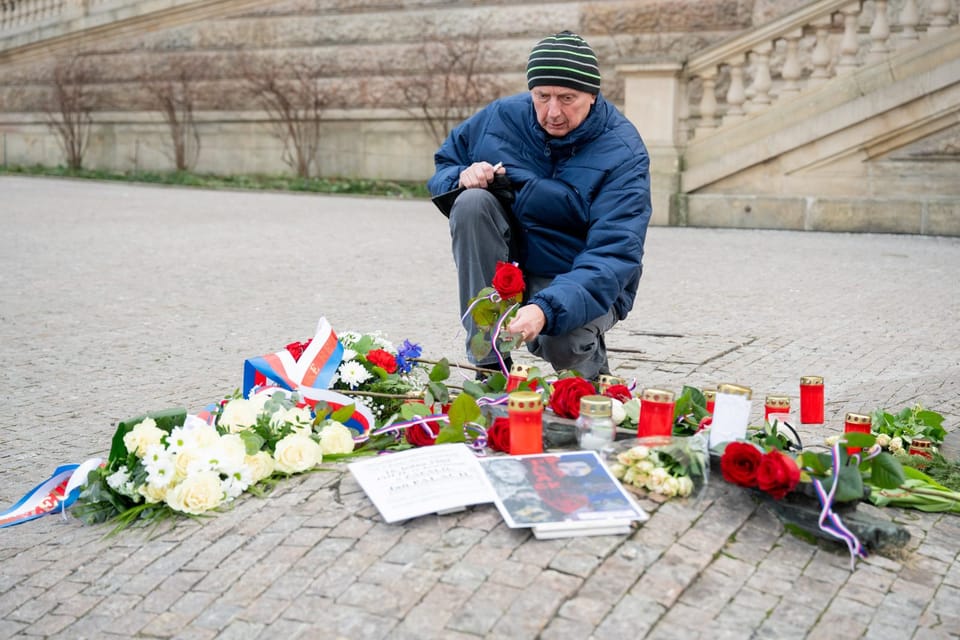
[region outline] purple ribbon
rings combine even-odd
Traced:
[[[844,542],[848,548],[850,555],[851,571],[855,570],[856,557],[867,558],[867,553],[857,537],[843,523],[839,516],[833,510],[833,504],[840,478],[840,459],[839,442],[833,445],[832,455],[833,481],[830,491],[826,492],[820,480],[815,478],[813,483],[818,495],[822,508],[818,522],[819,528],[824,532]],[[872,453],[871,457],[877,455],[879,451]]]
[[[449,415],[440,413],[427,416],[419,416],[407,421],[392,423],[366,434],[354,438],[355,443],[360,444],[367,441],[370,437],[392,433],[399,439],[400,432],[409,428],[419,426],[432,439],[437,438],[428,424],[448,420]],[[465,443],[472,449],[483,456],[487,441],[487,433],[485,428],[475,423],[464,423],[463,428],[465,438],[470,431],[475,434],[473,440]]]

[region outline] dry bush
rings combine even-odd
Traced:
[[[58,60],[54,65],[49,100],[44,103],[43,108],[48,126],[55,134],[65,156],[68,168],[76,170],[82,168],[83,160],[89,141],[93,120],[91,115],[96,105],[91,86],[92,75],[89,68],[83,57],[75,56]]]
[[[194,116],[195,107],[198,101],[198,81],[201,77],[202,68],[198,61],[189,59],[178,59],[172,63],[167,71],[160,76],[142,75],[140,80],[154,108],[161,112],[169,130],[170,154],[178,171],[187,171],[194,167],[198,158],[201,146],[199,131]]]

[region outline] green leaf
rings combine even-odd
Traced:
[[[450,376],[450,365],[448,359],[444,357],[433,366],[430,371],[428,377],[431,382],[441,382],[447,380]]]
[[[123,441],[125,435],[131,431],[146,418],[151,418],[156,422],[157,427],[169,433],[175,427],[183,425],[186,417],[186,410],[182,408],[172,408],[164,410],[152,412],[122,421],[118,425],[113,437],[107,466],[112,469],[115,462],[126,460],[129,453]]]
[[[449,400],[449,391],[447,387],[440,382],[430,381],[426,386],[434,401],[445,405]]]
[[[869,448],[876,442],[876,438],[874,435],[860,432],[847,432],[843,434],[843,439],[850,447]]]
[[[493,327],[501,315],[500,307],[488,301],[482,301],[474,306],[471,312],[471,316],[478,327],[485,328]]]
[[[486,357],[492,351],[492,346],[488,335],[481,331],[479,331],[472,336],[470,342],[470,349],[473,356],[479,361]]]
[[[465,442],[465,437],[462,425],[457,427],[450,423],[444,423],[439,432],[436,439],[436,444]]]
[[[882,452],[870,461],[871,462],[870,483],[885,489],[893,489],[902,485],[906,479],[902,465],[892,456],[886,452]]]
[[[487,394],[485,387],[478,382],[473,380],[466,380],[463,384],[464,393],[469,395],[475,398],[479,398]]]
[[[330,418],[331,419],[337,422],[344,423],[352,417],[356,410],[355,404],[350,404],[342,407],[333,412]]]
[[[449,413],[449,421],[451,426],[454,427],[462,432],[462,428],[465,423],[474,421],[481,416],[481,411],[475,399],[467,394],[461,394],[456,397],[451,405]]]
[[[239,434],[241,439],[244,443],[245,449],[247,455],[253,455],[260,451],[266,442],[265,438],[261,437],[254,429],[244,429]]]
[[[933,488],[945,491],[949,491],[949,488],[939,483],[927,474],[913,467],[902,467],[903,474],[908,480],[919,481]]]
[[[860,500],[864,497],[864,489],[862,477],[859,468],[855,466],[844,465],[840,467],[839,479],[836,493],[834,498],[836,502],[848,502]],[[828,493],[833,485],[834,478],[831,476],[824,480],[823,484]]]

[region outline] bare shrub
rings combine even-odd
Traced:
[[[470,116],[478,109],[503,94],[507,87],[506,82],[494,71],[489,70],[490,62],[483,55],[491,49],[484,41],[481,27],[469,35],[456,37],[443,35],[425,36],[423,42],[418,46],[416,58],[422,61],[422,73],[402,78],[397,81],[407,109],[423,119],[423,125],[438,145],[444,141],[453,127]]]
[[[49,100],[44,103],[43,108],[48,126],[54,133],[64,153],[68,168],[75,170],[81,169],[89,141],[93,120],[91,115],[96,104],[91,89],[91,72],[81,56],[59,59],[54,65]]]
[[[199,132],[194,115],[195,106],[198,100],[197,89],[197,81],[201,72],[200,63],[194,60],[179,59],[171,64],[167,72],[155,75],[141,75],[139,79],[154,107],[161,112],[169,131],[170,154],[178,171],[186,171],[194,168],[200,152],[201,144]]]
[[[302,178],[311,177],[322,135],[322,124],[325,110],[333,101],[337,94],[336,86],[322,80],[322,69],[308,61],[300,59],[281,62],[264,59],[254,60],[244,58],[241,66],[244,80],[251,95],[266,112],[274,135],[282,141],[284,149],[282,160]]]

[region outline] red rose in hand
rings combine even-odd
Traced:
[[[505,417],[497,417],[487,432],[487,445],[492,449],[506,453],[509,453],[510,436],[509,423],[509,419]]]
[[[417,447],[434,445],[440,429],[439,424],[435,423],[427,424],[415,424],[406,428],[405,433],[405,437],[408,443]]]
[[[386,351],[380,349],[376,349],[368,352],[366,356],[368,362],[383,369],[389,374],[395,373],[397,370],[397,363],[395,357]]]
[[[550,397],[549,406],[557,416],[576,419],[580,414],[580,401],[583,396],[595,394],[596,390],[591,382],[579,377],[571,377],[558,380],[553,384],[553,390]]]
[[[515,264],[506,262],[498,261],[492,283],[493,287],[503,300],[508,300],[521,295],[525,289],[525,285],[522,272]]]
[[[757,486],[777,500],[781,499],[788,493],[793,490],[800,480],[800,471],[794,460],[778,450],[774,449],[765,454],[757,470]]]
[[[621,401],[619,402],[626,402],[632,399],[632,393],[626,385],[611,385],[602,395]]]
[[[761,451],[754,445],[742,442],[730,442],[726,447],[720,461],[722,475],[726,481],[745,487],[757,487],[757,471],[763,457]]]

